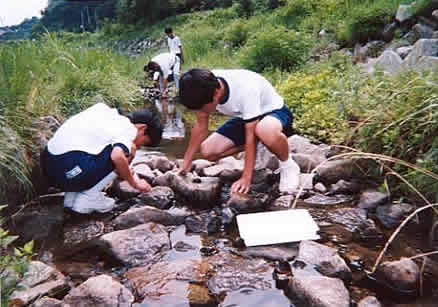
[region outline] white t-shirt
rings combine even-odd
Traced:
[[[130,151],[137,134],[137,130],[134,124],[126,117],[119,114],[117,110],[102,103],[97,103],[91,107],[75,115],[67,120],[56,132],[52,138],[48,141],[48,149],[51,154],[58,155],[71,151],[81,151],[95,155],[100,153],[107,145],[119,143],[124,144],[127,148]]]
[[[216,77],[224,78],[229,87],[229,99],[223,104],[218,104],[216,109],[223,114],[248,120],[270,112],[274,110],[282,108],[284,104],[284,100],[276,91],[269,81],[268,81],[261,75],[248,70],[236,69],[232,70],[211,70]]]
[[[176,54],[180,54],[181,52],[181,42],[179,37],[178,36],[174,36],[173,38],[168,37],[167,40],[168,46],[171,53]]]
[[[176,61],[176,57],[174,54],[170,53],[162,53],[152,58],[151,61],[157,63],[160,67],[163,73],[163,78],[166,79],[172,71],[172,67],[174,66]],[[155,74],[154,77],[155,79]]]

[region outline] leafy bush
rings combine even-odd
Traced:
[[[257,28],[255,22],[250,22],[256,19],[245,20],[243,19],[239,19],[234,21],[227,26],[224,31],[224,42],[229,43],[232,48],[240,47],[244,45],[247,41],[252,31]]]
[[[398,1],[388,1],[374,1],[373,2],[367,1],[360,5],[354,7],[354,8],[346,17],[343,24],[338,29],[338,39],[347,42],[347,44],[352,45],[357,42],[365,43],[370,40],[376,39],[380,39],[384,26],[390,22],[398,8]]]
[[[314,0],[288,0],[284,6],[280,8],[276,14],[278,21],[282,24],[289,28],[295,28],[307,17],[314,13],[319,2]]]
[[[345,124],[344,120],[338,111],[338,107],[335,102],[331,100],[331,92],[334,90],[336,82],[336,74],[327,70],[312,74],[308,74],[300,72],[294,73],[284,82],[280,84],[279,90],[289,108],[293,110],[294,118],[294,126],[300,133],[319,141],[328,141],[332,143],[339,143],[342,139],[345,129]]]
[[[247,43],[240,51],[239,57],[242,65],[248,69],[260,72],[270,68],[278,68],[284,70],[290,71],[296,68],[304,62],[308,56],[308,53],[311,47],[311,40],[308,35],[281,27],[266,26],[249,38]]]

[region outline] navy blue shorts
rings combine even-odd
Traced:
[[[119,146],[128,154],[130,153],[124,144],[107,145],[101,153],[95,155],[80,151],[72,151],[59,155],[53,155],[48,151],[47,146],[41,155],[41,167],[50,184],[67,192],[80,192],[91,188],[94,186],[115,169],[111,159],[111,153],[115,145]]]
[[[272,116],[276,118],[281,122],[283,129],[283,133],[288,137],[293,134],[292,126],[293,118],[292,114],[289,109],[285,105],[281,108],[273,111],[262,115],[249,121],[246,121],[240,118],[232,118],[228,120],[222,125],[218,128],[216,132],[232,140],[235,146],[240,146],[245,144],[245,123],[255,120],[260,120],[267,116]]]

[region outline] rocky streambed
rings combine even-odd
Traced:
[[[26,205],[12,217],[11,228],[25,241],[32,239],[38,242],[38,255],[21,282],[21,288],[12,294],[14,306],[283,306],[339,307],[344,306],[437,306],[438,298],[437,284],[438,268],[432,258],[408,258],[432,250],[427,238],[429,212],[412,220],[393,242],[374,273],[370,274],[382,248],[393,231],[407,215],[415,210],[415,204],[403,203],[378,190],[378,184],[367,177],[364,165],[348,159],[326,160],[335,153],[331,146],[311,144],[306,138],[291,136],[289,140],[290,149],[301,169],[301,192],[297,195],[282,195],[278,193],[278,176],[274,171],[279,165],[267,150],[261,153],[262,167],[255,174],[249,195],[229,194],[230,185],[242,172],[243,160],[231,156],[214,163],[204,160],[194,160],[192,172],[184,177],[176,175],[178,161],[170,159],[162,152],[139,151],[131,166],[135,173],[153,185],[152,192],[141,194],[124,182],[114,182],[107,193],[118,200],[118,207],[112,212],[105,214],[77,215],[62,208],[62,193],[43,196]],[[293,208],[306,208],[320,227],[321,240],[253,247],[245,247],[235,223],[236,214],[253,212],[287,210]],[[325,161],[315,172],[311,171]]]

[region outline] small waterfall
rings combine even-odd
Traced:
[[[163,127],[164,127],[162,138],[171,140],[174,139],[181,139],[185,137],[185,127],[182,119],[182,115],[176,107],[174,102],[172,98],[165,99],[155,99],[155,106],[161,114],[162,118]]]

